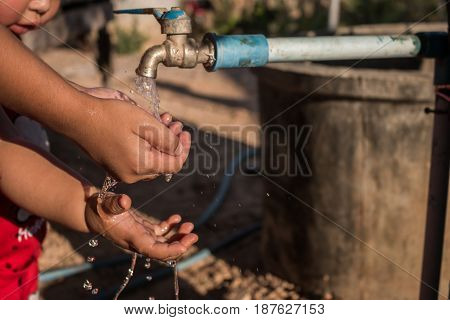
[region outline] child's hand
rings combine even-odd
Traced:
[[[127,250],[135,251],[148,257],[160,260],[170,260],[177,259],[191,247],[198,239],[196,234],[191,233],[194,227],[193,223],[182,223],[174,234],[169,236],[170,231],[175,229],[181,221],[180,215],[172,215],[166,220],[158,224],[151,223],[149,219],[144,216],[137,213],[131,208],[131,199],[127,196],[108,193],[103,201],[98,200],[98,194],[95,194],[88,199],[88,203],[85,210],[86,222],[90,230],[100,234],[110,240],[117,245]]]

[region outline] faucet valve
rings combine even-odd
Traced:
[[[130,14],[152,14],[157,20],[161,27],[161,33],[167,35],[166,39],[162,44],[151,47],[144,54],[136,71],[137,74],[145,77],[156,78],[158,65],[161,63],[168,67],[193,68],[200,63],[206,64],[211,61],[211,57],[214,56],[214,49],[211,45],[206,43],[198,44],[196,40],[187,36],[192,33],[191,19],[180,7],[173,7],[169,10],[158,8],[134,9],[118,10],[113,12],[119,14],[123,13]]]

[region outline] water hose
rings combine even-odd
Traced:
[[[231,186],[232,178],[235,174],[236,170],[241,163],[247,159],[257,155],[259,153],[259,149],[255,149],[251,148],[246,152],[241,153],[234,158],[228,165],[225,171],[218,190],[209,206],[202,213],[195,223],[195,226],[198,227],[202,225],[208,221],[218,210],[223,203],[228,192]]]

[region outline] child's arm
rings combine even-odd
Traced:
[[[125,101],[130,102],[134,104],[137,104],[125,94],[122,92],[118,90],[102,87],[98,87],[90,88],[84,87],[78,84],[68,80],[66,80],[70,85],[79,91],[87,94],[94,97],[102,99],[113,99]]]
[[[166,127],[146,112],[126,102],[115,100],[100,100],[76,90],[47,65],[36,57],[5,28],[0,25],[0,103],[22,115],[26,115],[77,141],[98,163],[106,167],[124,182],[131,183],[139,180],[153,177],[155,173],[174,173],[179,171],[186,159],[189,148],[190,138],[188,133],[184,133],[183,143]],[[104,142],[104,137],[108,137],[108,143]]]
[[[78,231],[89,232],[84,217],[84,211],[87,199],[97,191],[92,185],[61,168],[57,162],[37,149],[27,145],[23,142],[7,140],[0,140],[0,189],[3,194],[18,206],[43,218],[57,222]]]

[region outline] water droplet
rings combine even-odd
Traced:
[[[153,279],[151,275],[147,275],[149,276],[146,276],[146,279],[147,281],[151,281]]]
[[[195,204],[191,204],[193,205],[191,206],[195,208],[196,205]]]
[[[270,197],[270,194],[268,193],[265,194],[267,195],[265,196]]]
[[[98,245],[98,240],[96,239],[93,239],[89,240],[89,246],[92,247],[97,247]]]
[[[238,202],[238,207],[242,207],[243,206],[239,203]]]
[[[155,300],[155,297],[150,297],[152,296],[148,297],[148,300]]]
[[[208,174],[205,175],[207,176],[205,177],[210,178],[210,175]]]
[[[200,195],[203,195],[203,191],[200,191]]]
[[[169,260],[166,262],[168,266],[174,268],[176,265],[176,261],[174,260]]]
[[[145,261],[144,267],[147,269],[149,269],[151,266],[151,259],[149,258],[148,257]]]
[[[98,288],[95,288],[90,292],[94,295],[98,294],[99,290]]]
[[[86,290],[92,290],[92,284],[89,280],[85,280],[83,284],[83,288]]]
[[[95,257],[93,256],[88,256],[87,259],[86,259],[88,263],[93,263],[95,261]]]

